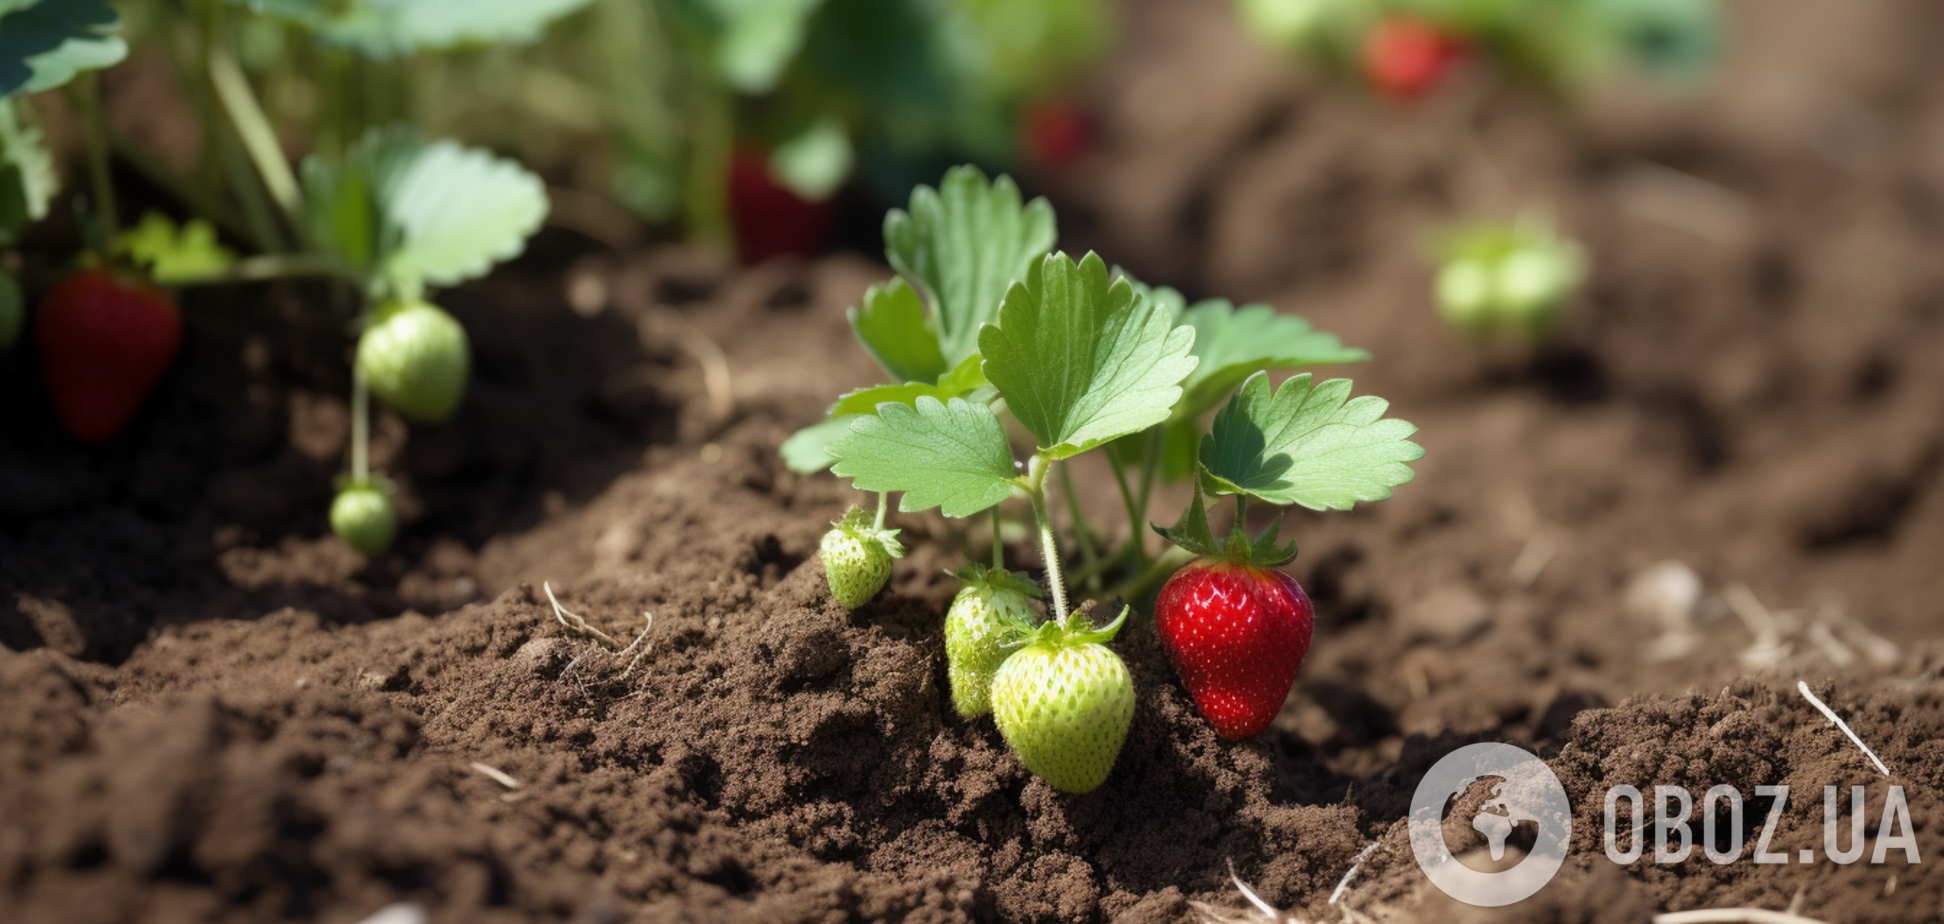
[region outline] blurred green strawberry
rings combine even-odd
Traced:
[[[396,534],[397,518],[389,496],[389,485],[381,480],[358,482],[345,480],[331,506],[329,518],[333,531],[348,544],[365,555],[376,556],[388,548]]]
[[[1039,587],[1023,574],[994,569],[975,562],[954,573],[964,584],[947,613],[944,634],[953,704],[960,715],[969,719],[992,711],[991,690],[994,675],[1013,650],[1015,644],[1030,634],[1037,618],[1029,600],[1042,596]]]
[[[469,371],[469,347],[464,328],[446,312],[427,302],[413,300],[383,302],[372,313],[370,323],[359,340],[355,359],[376,398],[408,419],[421,423],[440,423],[451,416],[463,396]]]
[[[1061,791],[1078,794],[1094,790],[1107,779],[1131,725],[1135,699],[1131,675],[1120,657],[1105,647],[1124,623],[1128,610],[1124,609],[1114,623],[1096,630],[1076,611],[1065,624],[1050,622],[1039,627],[1031,642],[1007,658],[992,681],[992,708],[999,730],[1026,767]]]

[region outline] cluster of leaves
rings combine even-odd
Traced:
[[[1051,465],[1105,446],[1136,524],[1145,518],[1145,490],[1127,476],[1129,467],[1158,474],[1169,441],[1187,442],[1188,472],[1199,471],[1209,490],[1322,510],[1385,497],[1411,474],[1402,463],[1417,457],[1408,426],[1380,419],[1386,404],[1376,397],[1350,400],[1348,380],[1317,382],[1303,374],[1272,390],[1265,372],[1368,358],[1296,317],[1213,299],[1188,308],[1173,290],[1149,288],[1113,271],[1094,253],[1077,260],[1055,251],[1055,217],[1043,199],[1025,203],[1009,177],[988,181],[975,167],[950,170],[938,189],[919,187],[906,210],[893,210],[886,221],[887,258],[901,276],[871,288],[849,317],[860,341],[894,381],[846,394],[833,403],[828,419],[797,433],[783,447],[786,463],[800,472],[831,468],[863,491],[902,492],[900,511],[939,509],[949,517],[967,517],[1023,494],[1043,516],[1043,488]],[[1007,439],[1007,417],[1030,437],[1034,451],[1023,465]],[[1128,564],[1147,563],[1138,530],[1131,530]],[[1200,418],[1226,400],[1212,433],[1200,435]]]
[[[1384,21],[1403,18],[1426,24],[1517,75],[1552,89],[1577,88],[1621,68],[1635,68],[1660,81],[1685,86],[1704,76],[1719,57],[1723,41],[1722,16],[1717,0],[1236,0],[1246,28],[1263,43],[1353,71],[1373,31]]]

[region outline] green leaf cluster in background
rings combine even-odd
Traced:
[[[592,0],[229,0],[250,10],[296,24],[326,43],[348,47],[370,58],[383,59],[405,56],[421,50],[443,50],[468,45],[530,42],[538,39],[548,24],[587,5]]]
[[[121,24],[119,14],[104,0],[0,0],[0,98],[49,90],[70,81],[78,72],[111,66],[126,57],[129,47],[116,33]]]
[[[235,253],[218,243],[214,227],[206,220],[194,219],[179,227],[166,216],[156,212],[147,212],[136,226],[124,232],[116,242],[116,249],[147,269],[155,282],[167,285],[189,282],[217,275],[232,266],[236,260]]]
[[[485,274],[493,264],[517,256],[545,218],[549,203],[543,182],[517,163],[447,141],[429,141],[409,126],[375,130],[355,143],[340,162],[307,157],[302,173],[308,223],[313,237],[356,269],[397,293],[409,295],[426,285],[449,285]]]
[[[810,19],[825,0],[662,0],[662,6],[706,45],[716,73],[731,87],[743,93],[760,94],[772,91],[803,44]]]
[[[25,224],[45,217],[58,184],[52,157],[43,144],[41,130],[21,123],[13,101],[0,99],[0,244],[8,243]]]

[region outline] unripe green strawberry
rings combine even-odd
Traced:
[[[832,597],[843,607],[853,609],[866,603],[883,588],[891,574],[892,560],[903,555],[903,548],[895,537],[898,531],[875,527],[870,512],[854,507],[822,537],[820,548]]]
[[[944,635],[953,704],[960,715],[969,719],[990,712],[993,675],[1037,621],[1029,599],[1040,597],[1040,589],[1023,575],[989,568],[975,562],[955,573],[965,584],[952,603],[946,618]]]
[[[1460,259],[1451,261],[1441,268],[1436,278],[1435,292],[1438,308],[1448,322],[1461,330],[1477,330],[1489,324],[1493,303],[1493,277],[1489,268],[1478,260]]]
[[[390,301],[377,306],[357,346],[356,363],[367,379],[373,395],[406,418],[419,423],[438,423],[448,418],[457,407],[466,386],[469,364],[469,345],[463,327],[447,313],[432,304],[420,301]]]
[[[384,483],[352,482],[343,485],[332,504],[329,517],[333,531],[355,549],[369,556],[378,555],[387,549],[395,535],[397,524],[396,515]]]
[[[1131,674],[1122,659],[1104,646],[1124,623],[1127,610],[1105,629],[1094,630],[1079,613],[1071,615],[1067,624],[1043,624],[1030,643],[1006,658],[992,683],[992,708],[999,730],[1026,768],[1059,790],[1079,794],[1094,790],[1108,777],[1131,724],[1135,701]]]

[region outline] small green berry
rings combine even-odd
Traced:
[[[992,712],[991,691],[994,674],[1013,651],[1013,645],[1027,636],[1037,620],[1029,599],[1039,596],[1039,589],[1027,577],[972,563],[956,574],[966,583],[948,610],[944,631],[948,671],[954,707],[961,716],[970,718]]]
[[[1446,264],[1438,273],[1435,292],[1439,309],[1448,322],[1463,330],[1475,330],[1488,323],[1493,307],[1493,275],[1484,263],[1471,259],[1458,259]]]
[[[373,312],[372,321],[359,339],[355,361],[367,379],[373,395],[406,418],[419,423],[439,423],[450,417],[463,397],[469,370],[469,347],[464,328],[448,314],[432,304],[420,301],[393,301],[382,304]]]
[[[1513,253],[1502,260],[1496,269],[1501,310],[1509,323],[1530,324],[1547,319],[1564,299],[1573,285],[1572,268],[1569,254],[1552,248],[1534,248]]]
[[[854,507],[821,539],[820,549],[832,597],[848,610],[865,604],[882,589],[890,576],[893,559],[903,556],[903,548],[895,537],[898,531],[874,527],[870,513]]]
[[[385,492],[372,483],[349,485],[340,490],[331,507],[329,518],[333,531],[355,549],[368,556],[377,556],[388,548],[396,534],[397,520],[393,505]]]
[[[1135,702],[1131,673],[1121,658],[1103,645],[1125,619],[1125,614],[1107,629],[1074,631],[1051,622],[1040,627],[1035,641],[1008,657],[994,677],[991,694],[994,717],[1002,735],[1027,768],[1061,791],[1079,794],[1095,789],[1107,779],[1130,728]]]

